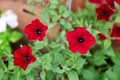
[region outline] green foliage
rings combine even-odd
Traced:
[[[46,80],[45,79],[46,74],[44,70],[40,73],[42,74],[40,75],[42,80]]]
[[[106,49],[110,47],[111,45],[111,40],[108,40],[108,39],[104,41],[103,44],[104,48]]]
[[[22,38],[22,34],[20,32],[14,31],[13,31],[10,36],[9,39],[10,42],[14,43],[21,39]]]
[[[73,71],[75,70],[71,70],[67,72],[67,73],[69,80],[79,80],[77,72]]]
[[[54,41],[50,41],[47,37],[42,41],[35,41],[30,43],[32,44],[29,44],[31,47],[36,58],[36,62],[28,66],[27,70],[25,71],[24,71],[18,67],[14,66],[14,60],[12,52],[13,52],[10,43],[14,43],[20,40],[22,37],[21,33],[20,33],[16,31],[12,31],[8,28],[6,32],[2,33],[0,33],[0,80],[52,80],[120,80],[120,52],[115,52],[112,46],[112,41],[110,35],[109,29],[115,24],[113,23],[120,23],[120,16],[118,12],[117,11],[110,22],[103,21],[99,21],[97,20],[95,10],[98,7],[95,5],[93,5],[87,1],[86,4],[86,9],[84,10],[79,10],[79,11],[75,13],[71,11],[68,10],[65,6],[60,4],[59,0],[48,0],[50,4],[51,5],[46,5],[44,1],[45,0],[27,0],[30,5],[35,3],[36,2],[41,5],[42,3],[43,8],[42,12],[40,14],[40,18],[43,22],[47,24],[49,28],[49,31],[51,31],[53,27],[58,26],[62,29],[62,31],[58,31],[56,39]],[[66,40],[66,32],[74,29],[78,27],[78,26],[82,26],[86,27],[89,32],[96,38],[96,45],[92,47],[92,48],[86,55],[82,55],[78,53],[73,54],[68,48],[68,43]],[[108,38],[106,40],[102,41],[99,39],[97,34],[101,32]],[[118,6],[115,2],[115,5],[119,11],[120,8],[119,5]],[[0,14],[1,16],[1,11]]]

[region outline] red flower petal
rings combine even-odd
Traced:
[[[115,7],[114,0],[106,0],[107,5],[111,7],[113,9],[117,9]]]
[[[37,40],[42,41],[44,38],[46,34],[46,32],[48,29],[48,27],[42,23],[37,19],[36,19],[32,21],[32,23],[26,26],[24,31],[26,31],[24,32],[28,35],[28,39],[31,40]]]
[[[14,52],[14,65],[17,66],[18,66],[24,70],[26,70],[26,69],[29,65],[30,64],[36,61],[36,59],[32,54],[32,49],[28,46],[23,46],[22,48],[18,49]]]
[[[86,54],[91,47],[92,46],[95,44],[95,38],[85,29],[87,28],[81,27],[80,27],[75,30],[67,32],[66,37],[67,40],[69,44],[69,51],[70,49],[73,53],[80,52],[82,54]]]
[[[98,36],[101,41],[106,40],[108,38],[106,36],[101,33],[99,33]]]
[[[120,0],[114,0],[114,1],[120,5]]]
[[[114,24],[112,29],[111,36],[111,37],[115,38],[115,41],[120,41],[120,25],[116,24]]]

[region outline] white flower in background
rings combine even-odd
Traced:
[[[6,28],[8,24],[12,29],[13,27],[13,29],[17,27],[18,25],[17,15],[11,10],[9,10],[7,11],[1,15],[0,20],[0,32],[2,32],[6,31]]]
[[[6,31],[6,25],[7,27],[6,22],[6,21],[4,17],[1,17],[0,20],[0,32],[2,32]]]

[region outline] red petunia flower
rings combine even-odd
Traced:
[[[120,41],[120,25],[116,24],[114,24],[111,32],[111,37],[115,38],[115,41]]]
[[[88,1],[94,4],[101,5],[103,2],[103,0],[90,0]]]
[[[120,0],[114,0],[116,3],[120,5]]]
[[[86,54],[91,47],[92,46],[94,45],[96,41],[94,37],[85,29],[87,28],[81,27],[77,28],[76,30],[67,32],[66,38],[69,44],[69,51],[70,49],[73,53],[80,52],[82,54]]]
[[[32,21],[32,23],[26,26],[24,31],[26,31],[24,32],[28,35],[28,39],[31,40],[37,40],[42,41],[44,38],[46,34],[46,32],[48,29],[48,27],[42,23],[37,19],[36,19]]]
[[[107,39],[107,37],[101,33],[98,33],[98,36],[101,41],[103,41]]]
[[[101,5],[101,6],[96,9],[97,17],[98,20],[102,20],[109,21],[111,16],[112,16],[114,12],[113,11],[108,5],[104,4]]]
[[[113,9],[117,9],[115,7],[114,0],[106,0],[106,4]]]
[[[36,61],[36,59],[32,54],[32,49],[28,46],[23,46],[22,48],[18,49],[14,52],[14,65],[17,66],[18,66],[24,70],[27,70],[25,69],[29,66],[28,65]]]

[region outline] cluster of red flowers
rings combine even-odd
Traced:
[[[69,44],[69,50],[74,53],[79,52],[81,54],[86,54],[95,43],[96,41],[95,39],[85,27],[78,27],[78,28],[72,31],[67,32],[66,37],[67,40]],[[100,20],[102,20],[109,21],[112,15],[113,15],[115,10],[116,10],[114,3],[115,2],[119,4],[120,6],[120,0],[89,0],[89,2],[96,4],[99,6],[96,10],[97,15],[97,19]],[[20,48],[16,50],[15,49],[14,56],[14,65],[17,66],[18,66],[24,70],[26,70],[29,65],[30,64],[36,61],[36,57],[32,54],[32,50],[31,47],[27,46],[24,46]],[[48,29],[48,27],[42,23],[37,19],[34,20],[30,23],[32,24],[27,25],[24,30],[24,31],[27,35],[28,36],[28,40],[37,41],[35,40],[43,41],[44,38],[46,34],[46,32]],[[112,31],[110,35],[111,37],[115,37],[116,38],[117,36],[117,41],[118,40],[120,41],[120,39],[119,40],[118,38],[120,38],[120,27],[119,25],[114,25],[111,31]],[[98,34],[98,35],[101,40],[104,40],[108,38],[101,33]]]
[[[116,11],[115,2],[119,5],[120,5],[120,0],[90,0],[88,1],[99,6],[98,7],[96,10],[97,16],[97,20],[111,21],[109,20],[111,20],[111,16],[115,13],[113,12]],[[110,35],[109,35],[112,39],[113,37],[115,41],[120,41],[120,25],[115,25],[117,24],[113,25],[112,30],[108,32],[110,32]],[[101,41],[102,39],[102,41],[107,39],[107,38],[104,34],[100,33],[99,32],[98,36]]]
[[[22,48],[18,49],[14,52],[14,65],[17,66],[18,66],[24,70],[27,70],[25,69],[29,66],[28,65],[36,61],[36,59],[33,55],[32,53],[32,49],[28,46],[23,46]],[[28,36],[28,39],[31,40],[37,40],[42,41],[44,38],[46,34],[46,32],[48,28],[47,26],[42,23],[37,19],[33,20],[31,24],[30,24],[25,27],[25,32]]]
[[[86,54],[91,47],[92,46],[95,44],[95,38],[89,33],[90,32],[85,29],[87,28],[82,27],[78,27],[77,29],[73,31],[69,31],[66,36],[67,39],[69,43],[69,48],[73,53],[80,52],[82,54]],[[14,52],[14,65],[17,66],[18,66],[24,70],[27,70],[25,69],[29,66],[28,65],[36,61],[36,59],[33,55],[32,53],[32,49],[28,46],[23,46],[22,48],[18,49]],[[46,34],[46,32],[48,28],[47,26],[42,23],[37,19],[35,20],[33,20],[31,24],[27,25],[25,28],[25,32],[27,35],[29,40],[37,40],[42,41],[44,38]]]
[[[88,1],[99,6],[96,10],[97,16],[97,20],[102,20],[109,21],[111,17],[114,13],[115,9],[116,10],[114,2],[115,4],[115,2],[120,5],[120,0],[90,0]]]

